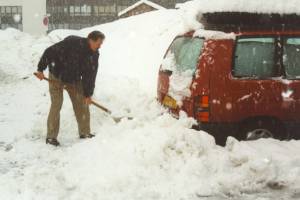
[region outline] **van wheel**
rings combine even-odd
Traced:
[[[248,121],[242,124],[242,126],[239,132],[239,139],[244,140],[256,140],[262,138],[271,138],[283,140],[281,139],[287,139],[287,134],[284,125],[279,121],[275,119],[257,119],[259,120],[254,120]]]

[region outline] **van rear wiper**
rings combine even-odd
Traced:
[[[160,72],[164,73],[170,76],[172,75],[173,71],[165,69],[161,69],[163,70],[160,70]]]

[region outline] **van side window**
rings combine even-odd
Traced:
[[[175,39],[172,44],[162,64],[162,68],[165,69],[173,71],[174,70],[181,72],[184,72],[190,70],[194,72],[196,70],[199,57],[201,49],[202,49],[204,43],[204,39],[199,38],[195,37],[180,37],[176,39]]]
[[[284,48],[283,58],[283,62],[285,69],[286,77],[289,79],[300,79],[300,37],[298,38],[288,38],[285,40],[284,41],[283,50]]]
[[[258,78],[266,78],[273,77],[277,76],[278,70],[277,71],[278,66],[275,63],[275,38],[269,37],[263,37],[255,38],[238,38],[236,47],[235,56],[234,62],[233,75],[237,77],[245,77],[257,79]]]

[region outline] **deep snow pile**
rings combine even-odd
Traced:
[[[174,36],[195,27],[198,23],[187,21],[180,11],[171,10],[150,13],[79,31],[56,31],[46,37],[36,38],[12,29],[0,32],[0,102],[0,199],[8,200],[13,199],[79,199],[123,199],[208,199],[220,199],[230,197],[238,199],[253,199],[258,196],[262,199],[275,195],[284,199],[300,199],[300,145],[300,141],[281,142],[274,140],[261,140],[253,142],[238,142],[231,137],[225,149],[215,145],[214,138],[207,134],[190,129],[193,121],[182,114],[179,120],[174,119],[159,106],[155,98],[156,83],[158,69],[165,51]],[[100,55],[100,70],[97,79],[95,99],[112,109],[115,115],[129,115],[135,117],[132,121],[124,120],[116,125],[111,119],[92,106],[92,129],[98,134],[94,139],[81,141],[77,137],[76,123],[70,101],[66,96],[61,115],[61,126],[59,138],[63,146],[58,148],[45,145],[46,122],[49,105],[49,96],[46,82],[40,82],[31,75],[41,54],[46,47],[70,34],[86,35],[92,29],[98,29],[108,35]]]

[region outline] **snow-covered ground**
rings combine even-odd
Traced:
[[[172,118],[156,101],[156,86],[158,70],[165,51],[175,35],[196,28],[200,25],[186,19],[185,12],[172,10],[154,12],[79,31],[58,30],[45,37],[34,37],[12,29],[0,31],[0,189],[0,199],[7,200],[23,199],[50,200],[64,199],[79,200],[85,199],[118,200],[151,199],[155,200],[198,199],[255,199],[259,200],[276,199],[300,199],[300,141],[282,142],[270,139],[248,142],[239,142],[230,137],[225,148],[217,146],[213,138],[207,133],[190,129],[194,121],[182,114],[179,120]],[[94,139],[82,141],[78,139],[76,122],[70,101],[66,93],[61,115],[61,126],[59,140],[63,145],[58,148],[45,145],[46,123],[50,102],[47,83],[38,81],[32,74],[36,69],[36,65],[44,49],[48,46],[70,34],[86,36],[87,33],[95,29],[103,31],[107,37],[100,55],[100,68],[98,74],[94,99],[110,108],[115,116],[125,115],[134,117],[134,120],[124,120],[117,124],[95,107],[91,107],[92,128],[96,135]]]

